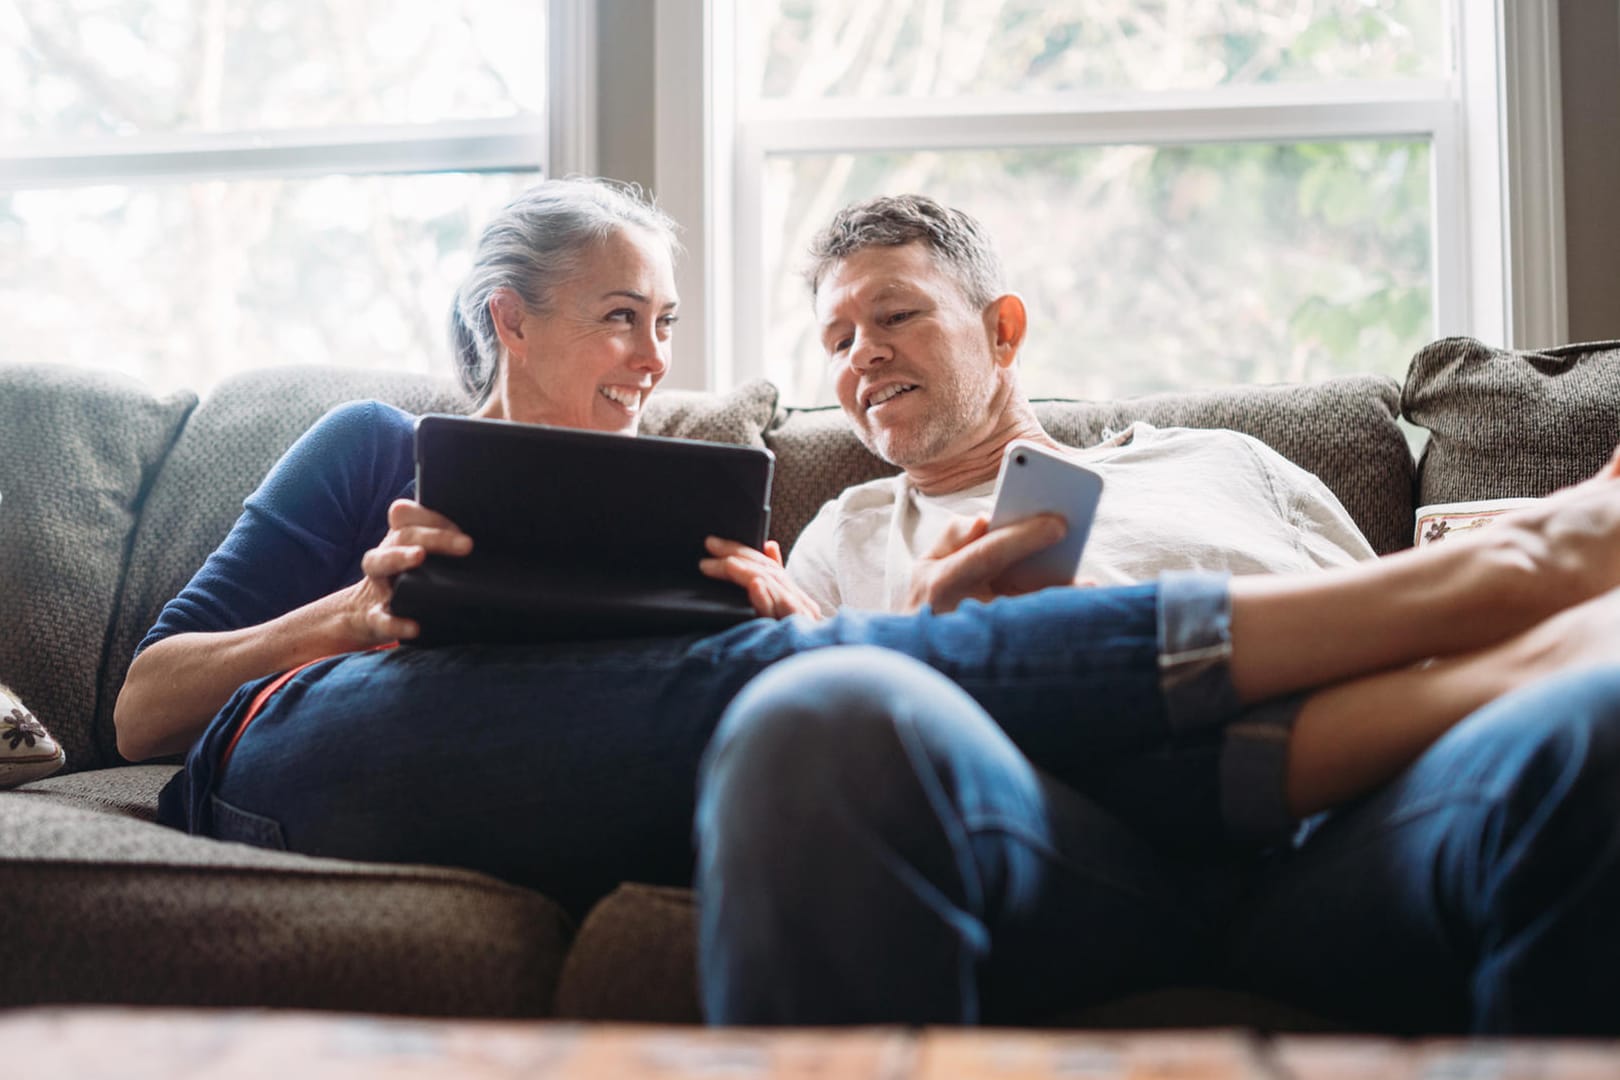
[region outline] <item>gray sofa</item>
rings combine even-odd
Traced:
[[[625,883],[576,926],[550,899],[471,872],[301,857],[181,835],[154,823],[156,795],[175,764],[127,765],[116,752],[111,709],[137,640],[235,519],[242,499],[286,446],[324,411],[342,401],[374,396],[417,412],[465,408],[447,380],[294,366],[228,381],[201,402],[189,392],[157,398],[125,380],[49,365],[0,363],[0,674],[67,750],[65,771],[0,794],[0,887],[6,932],[0,951],[0,1005],[76,1002],[289,1006],[428,1015],[535,1016],[696,1021],[692,897],[686,890]],[[1082,445],[1133,420],[1246,430],[1326,480],[1382,554],[1408,546],[1416,504],[1544,493],[1593,471],[1620,437],[1620,345],[1571,346],[1542,353],[1501,353],[1454,338],[1421,351],[1403,388],[1385,377],[1348,377],[1310,385],[1232,388],[1113,402],[1040,402],[1041,418],[1058,438]],[[769,446],[778,456],[773,533],[788,547],[818,506],[844,486],[888,472],[847,433],[836,410],[779,409],[774,388],[759,381],[725,394],[662,393],[649,409],[646,431]],[[1042,1020],[1098,1025],[1232,1023],[1301,1027],[1313,1019],[1238,995],[1172,991]],[[1420,468],[1396,416],[1429,430]]]

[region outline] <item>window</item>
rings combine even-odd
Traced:
[[[1510,323],[1504,158],[1502,41],[1518,16],[1469,0],[913,0],[878,6],[858,0],[709,0],[711,180],[701,212],[706,244],[705,288],[735,303],[715,306],[707,343],[719,384],[754,374],[772,378],[794,404],[830,400],[805,290],[799,278],[808,236],[845,203],[877,194],[919,190],[974,213],[996,236],[1011,286],[1029,300],[1032,327],[1023,355],[1026,388],[1034,395],[1112,397],[1216,383],[1312,379],[1357,370],[1401,376],[1413,351],[1438,334],[1464,332],[1503,341]],[[659,192],[671,185],[660,160]]]
[[[537,179],[548,152],[548,9],[540,0],[434,3],[381,0],[0,0],[0,305],[8,360],[59,361],[116,368],[162,389],[181,385],[202,390],[234,371],[268,364],[318,362],[421,370],[448,362],[443,326],[477,229],[513,193]]]

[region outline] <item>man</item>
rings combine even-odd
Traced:
[[[844,607],[904,611],[929,603],[943,612],[967,596],[995,596],[991,577],[1027,545],[1043,543],[1035,533],[988,537],[971,519],[988,513],[1004,449],[1020,437],[1061,450],[1104,475],[1106,486],[1079,576],[1102,585],[1149,580],[1167,568],[1279,573],[1350,564],[1374,553],[1338,501],[1321,482],[1257,440],[1231,431],[1158,430],[1142,422],[1086,451],[1061,446],[1041,427],[1020,384],[1017,360],[1027,323],[1023,300],[1003,287],[1001,265],[989,241],[972,217],[919,196],[877,199],[847,209],[818,237],[808,278],[840,405],[862,443],[903,473],[852,488],[826,505],[797,541],[787,570],[793,587],[778,581],[774,605],[762,605],[761,614],[828,612]],[[715,552],[745,560],[740,547],[717,545]]]
[[[1367,1025],[1539,1032],[1615,1030],[1620,937],[1610,926],[1620,884],[1620,671],[1606,655],[1546,665],[1575,675],[1536,683],[1543,659],[1608,637],[1613,593],[1499,645],[1258,706],[1225,730],[1245,737],[1245,756],[1228,755],[1234,742],[1185,731],[1153,746],[1124,737],[1105,761],[1076,757],[1064,731],[1088,722],[1083,698],[1066,697],[1048,727],[1007,732],[941,674],[872,649],[830,650],[779,663],[738,696],[709,749],[697,818],[704,1002],[714,1022],[968,1022],[1040,1018],[1066,1006],[1174,982],[1235,981]],[[1018,389],[1014,364],[1024,328],[1023,304],[1000,289],[982,236],[967,217],[913,196],[850,207],[819,238],[810,277],[842,407],[868,447],[904,469],[903,477],[858,487],[827,507],[798,543],[787,575],[767,557],[717,543],[710,570],[746,584],[763,614],[818,614],[836,605],[951,610],[967,599],[993,600],[1002,570],[1057,538],[1050,518],[986,533],[982,510],[1004,446],[1016,437],[1049,442]],[[1129,526],[1100,517],[1086,574],[1107,580],[1151,575],[1166,564],[1224,569],[1290,569],[1347,562],[1369,552],[1321,487],[1240,436],[1138,430],[1085,460],[1119,468],[1104,498],[1118,506],[1159,485],[1175,493]],[[1183,666],[1164,673],[1164,691],[1208,700],[1232,695],[1214,647],[1161,642]],[[1373,758],[1319,770],[1300,792],[1299,768],[1350,728],[1381,732]],[[1289,843],[1290,821],[1392,777],[1394,781]],[[1267,552],[1262,566],[1248,566],[1221,548]],[[1531,673],[1486,692],[1482,684],[1510,669]],[[1143,556],[1129,549],[1153,534],[1173,537]],[[1399,558],[1368,565],[1367,580],[1399,570]],[[1287,627],[1268,625],[1285,643],[1269,663],[1287,663]],[[1205,454],[1222,459],[1220,473],[1198,472]],[[1203,478],[1176,492],[1177,472]]]

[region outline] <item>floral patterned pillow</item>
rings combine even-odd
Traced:
[[[10,689],[0,683],[0,789],[9,788],[50,775],[65,764],[65,753],[37,719],[26,709]]]

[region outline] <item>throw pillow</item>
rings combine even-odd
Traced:
[[[1419,547],[1440,542],[1458,535],[1491,525],[1500,517],[1522,507],[1535,504],[1539,500],[1524,498],[1509,498],[1422,506],[1416,512],[1416,523],[1413,544]]]
[[[1588,477],[1605,463],[1620,437],[1620,342],[1574,344],[1537,351],[1497,349],[1470,338],[1441,339],[1419,351],[1412,360],[1402,396],[1402,413],[1413,423],[1428,429],[1431,435],[1419,465],[1418,505],[1540,496]]]
[[[643,434],[765,447],[763,433],[776,413],[777,390],[771,383],[757,378],[724,393],[662,389],[649,398],[641,429]]]
[[[65,762],[65,753],[36,718],[22,704],[10,689],[0,683],[0,789],[10,788],[47,776],[61,768]]]
[[[71,757],[70,769],[96,768],[118,762],[109,714],[103,727],[97,727],[98,677],[109,654],[108,635],[124,579],[131,539],[146,495],[197,397],[186,391],[159,398],[130,378],[58,363],[18,364],[0,362],[0,485],[5,497],[0,523],[0,669],[26,700],[47,709],[53,736]]]

